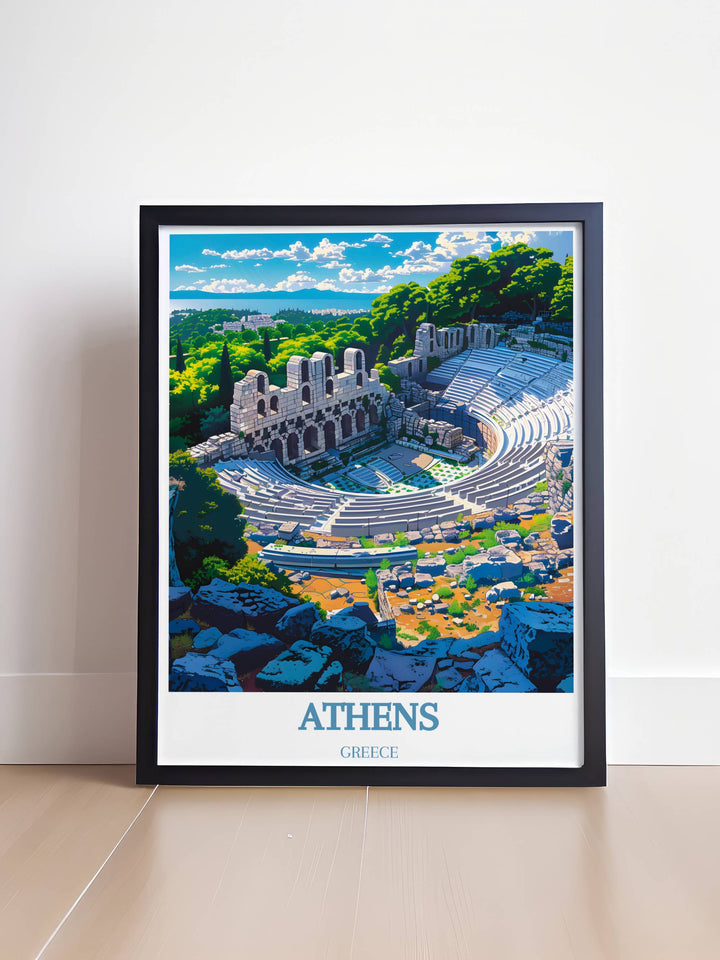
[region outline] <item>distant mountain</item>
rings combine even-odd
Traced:
[[[264,291],[253,293],[219,293],[190,290],[176,290],[170,291],[170,299],[185,300],[225,300],[232,299],[243,300],[274,299],[291,300],[295,299],[300,300],[341,300],[345,302],[355,302],[363,306],[372,301],[378,295],[369,293],[351,293],[322,290],[311,288],[292,292],[282,291]]]

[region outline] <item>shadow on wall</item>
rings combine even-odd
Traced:
[[[129,672],[136,668],[136,613],[138,466],[138,349],[137,326],[131,335],[126,331],[102,329],[82,344],[80,355],[80,424],[77,463],[79,497],[78,510],[76,624],[74,668],[78,672]]]

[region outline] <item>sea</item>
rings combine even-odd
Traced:
[[[171,311],[191,309],[199,310],[228,309],[236,311],[253,310],[272,315],[282,310],[294,309],[308,311],[359,312],[357,311],[369,312],[373,300],[378,294],[353,294],[347,297],[339,293],[338,297],[306,298],[292,297],[286,298],[236,298],[170,299],[170,307]]]

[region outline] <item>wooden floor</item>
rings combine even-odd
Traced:
[[[130,767],[0,767],[0,956],[5,960],[220,960],[239,957],[302,960],[450,960],[461,958],[497,960],[701,960],[720,957],[720,767],[614,767],[607,790],[466,790],[373,788],[321,789],[135,788]]]

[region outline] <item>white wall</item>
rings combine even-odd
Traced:
[[[615,761],[718,762],[720,643],[714,608],[719,573],[713,502],[718,476],[718,443],[710,413],[718,411],[717,176],[718,5],[711,0],[517,0],[513,3],[410,0],[217,2],[130,0],[5,0],[0,57],[4,94],[0,180],[2,184],[2,414],[3,477],[0,542],[0,760],[131,760],[134,701],[137,324],[137,207],[140,202],[378,203],[603,200],[606,205],[606,326],[607,576],[611,759]]]

